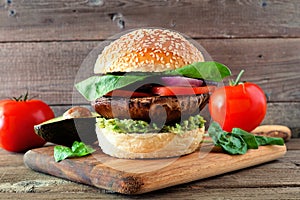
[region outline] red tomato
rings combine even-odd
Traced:
[[[266,113],[267,104],[265,95],[262,89],[258,85],[251,83],[245,83],[234,86],[227,86],[216,89],[213,93],[210,98],[209,105],[209,109],[211,116],[214,121],[218,122],[225,131],[230,132],[234,128],[240,128],[246,131],[250,132],[260,124],[264,118]]]
[[[211,86],[193,87],[188,87],[170,86],[166,87],[162,86],[158,87],[153,87],[152,89],[152,93],[155,94],[162,96],[166,96],[185,95],[189,95],[202,94],[212,92],[215,88],[215,86]]]
[[[41,100],[19,100],[19,101],[7,99],[8,100],[0,100],[0,146],[4,149],[8,151],[15,152],[22,152],[29,149],[42,146],[45,144],[45,141],[34,132],[34,125],[36,125],[52,118],[54,118],[54,114],[50,107]]]

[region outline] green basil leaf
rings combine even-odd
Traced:
[[[240,135],[246,143],[249,150],[250,149],[258,149],[259,145],[254,135],[247,132],[239,128],[233,128],[231,132],[232,134],[236,135]]]
[[[284,140],[281,138],[270,137],[260,136],[255,136],[255,137],[257,141],[260,146],[269,145],[284,145]]]
[[[216,81],[219,82],[223,80],[223,78],[224,78],[231,75],[231,71],[224,65],[220,63],[212,61],[209,61],[205,62],[196,62],[192,64],[177,69],[164,72],[164,74],[171,75],[180,75],[185,76],[191,78],[202,78],[206,80]]]
[[[181,75],[187,77],[200,79],[201,78],[206,79],[204,80],[221,81],[225,77],[232,75],[230,71],[225,65],[217,62],[209,61],[207,62],[198,62],[173,70],[166,71],[161,73],[153,73],[145,72],[126,74],[123,76],[110,74],[99,76],[93,76],[87,79],[75,84],[75,87],[87,100],[92,101],[102,96],[111,91],[124,87],[152,76],[163,75]]]
[[[71,154],[73,154],[71,149],[69,147],[61,146],[55,146],[54,149],[54,158],[56,162],[58,162],[67,158],[71,156],[73,155]]]
[[[223,150],[229,154],[245,154],[247,151],[247,144],[241,136],[237,134],[232,134],[222,130],[222,129],[218,123],[214,122],[213,121],[208,129],[208,133],[210,137],[212,137],[214,145],[222,147]]]
[[[222,134],[222,137],[219,138],[222,139],[220,138],[224,139],[218,142],[222,145],[221,146],[227,153],[232,154],[245,154],[247,151],[247,144],[244,140],[243,138],[238,135],[234,135],[229,133]]]
[[[222,129],[218,123],[214,122],[213,121],[208,129],[208,133],[210,137],[212,137],[213,142],[215,146],[220,146],[223,150],[229,154],[244,154],[246,153],[248,149],[258,149],[259,146],[268,145],[284,145],[284,141],[282,138],[278,138],[261,136],[257,136],[247,132],[239,128],[233,128],[231,132],[230,133],[222,130]]]
[[[148,77],[150,76],[148,75],[126,75],[124,76],[114,75],[108,74],[110,75],[97,76],[93,76],[76,84],[75,86],[78,91],[88,100],[91,101],[96,99],[106,94],[111,91],[124,87],[135,82],[143,80]]]
[[[87,145],[82,142],[75,141],[72,146],[71,148],[63,146],[55,146],[54,149],[54,158],[56,162],[58,162],[67,158],[74,157],[82,157],[92,153],[95,151],[94,149]]]
[[[219,138],[223,135],[223,131],[221,127],[218,123],[214,122],[212,122],[208,129],[208,133],[210,137],[211,137],[213,141],[216,146],[220,146],[218,144],[219,139],[220,140]]]
[[[89,154],[93,152],[94,152],[94,148],[93,150],[90,146],[84,144],[83,142],[79,142],[75,141],[72,146],[71,148],[73,153],[73,156],[78,157],[84,156]]]

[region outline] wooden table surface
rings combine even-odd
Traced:
[[[211,178],[169,188],[139,196],[128,196],[117,194],[35,172],[23,165],[23,154],[13,154],[0,149],[0,199],[169,199],[300,199],[300,69],[300,0],[226,0],[218,1],[208,0],[204,1],[186,0],[108,0],[66,0],[62,1],[44,0],[27,1],[13,0],[2,0],[0,6],[0,99],[19,95],[29,91],[30,95],[40,99],[49,104],[58,117],[74,104],[90,105],[89,103],[74,91],[74,81],[80,79],[84,61],[91,51],[101,43],[116,34],[132,29],[144,27],[161,27],[178,31],[192,38],[208,52],[213,60],[223,63],[230,67],[235,77],[241,69],[247,70],[242,79],[259,84],[268,96],[268,110],[263,124],[279,124],[287,126],[292,129],[293,139],[287,143],[288,151],[285,157],[273,162]]]
[[[33,171],[25,166],[23,162],[23,153],[10,153],[0,149],[0,199],[96,199],[177,199],[271,199],[300,199],[300,138],[294,138],[286,143],[288,150],[285,156],[277,160],[257,166],[225,174],[210,178],[176,186],[140,195],[131,196],[119,194],[109,191],[103,189],[99,189],[85,185],[76,183]]]

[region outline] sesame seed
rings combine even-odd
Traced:
[[[159,55],[156,54],[156,60],[159,61],[160,59]]]
[[[145,65],[155,71],[165,70],[167,68],[176,68],[183,64],[187,64],[198,61],[203,61],[203,56],[197,49],[197,48],[181,35],[179,33],[170,31],[165,29],[164,30],[156,29],[138,29],[140,30],[133,31],[122,36],[105,47],[103,51],[99,56],[96,63],[99,69],[102,67],[104,72],[142,70],[148,70]],[[98,74],[101,70],[99,70]]]

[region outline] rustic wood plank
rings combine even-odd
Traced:
[[[42,99],[51,104],[60,104],[72,102],[72,93],[75,77],[81,63],[89,52],[97,43],[84,42],[82,43],[78,42],[72,43],[73,42],[60,43],[54,42],[52,43],[12,43],[0,44],[1,51],[0,54],[1,65],[0,72],[0,77],[1,83],[6,83],[0,86],[2,90],[1,98],[6,98],[12,96],[18,96],[28,90],[32,95]]]
[[[73,84],[80,65],[86,56],[99,42],[121,31],[144,26],[158,26],[177,30],[195,38],[206,48],[214,59],[230,66],[235,75],[242,68],[246,68],[245,80],[254,81],[262,86],[269,96],[268,112],[264,124],[281,124],[289,126],[293,132],[293,137],[300,137],[299,116],[300,105],[299,80],[299,70],[300,2],[291,0],[280,0],[260,1],[255,0],[239,1],[204,1],[200,2],[189,0],[153,1],[141,0],[137,1],[121,0],[88,0],[44,1],[38,0],[32,1],[2,0],[0,4],[0,99],[13,95],[18,95],[28,89],[32,95],[42,99],[49,103],[56,113],[60,114],[74,103],[87,104],[83,98],[76,97],[72,99]],[[32,171],[23,165],[23,154],[12,154],[0,149],[0,199],[145,199],[149,198],[160,199],[221,199],[288,199],[298,199],[300,195],[299,176],[299,156],[300,140],[294,138],[286,144],[289,151],[283,159],[241,171],[173,187],[140,196],[130,197],[121,195],[60,179]],[[118,21],[112,21],[113,13],[122,14],[126,29],[122,29]],[[225,38],[254,38],[249,40],[223,39]],[[264,39],[266,38],[291,38],[289,39]]]
[[[103,188],[125,194],[139,194],[153,191],[164,188],[210,177],[238,170],[279,159],[285,155],[286,151],[286,146],[267,146],[261,147],[257,150],[249,150],[247,154],[234,156],[221,153],[211,152],[212,146],[207,149],[205,147],[191,154],[177,158],[168,159],[140,160],[130,160],[113,158],[105,154],[101,151],[97,151],[87,157],[65,160],[58,163],[53,160],[53,146],[41,148],[30,150],[24,156],[24,162],[27,166],[36,171],[45,173],[101,188]]]
[[[184,190],[174,189],[165,190],[154,193],[147,194],[136,196],[128,196],[116,194],[106,194],[94,192],[83,192],[73,191],[69,192],[43,193],[1,193],[1,199],[26,199],[49,200],[71,200],[76,199],[81,200],[91,199],[104,200],[117,199],[121,200],[136,199],[179,199],[177,200],[186,199],[194,200],[227,199],[235,200],[272,199],[292,199],[297,200],[299,196],[300,187],[296,187],[286,188],[282,187],[280,188],[276,187],[260,188],[228,188],[224,189],[214,188],[194,188],[192,185],[187,191],[186,187]]]
[[[299,124],[300,118],[299,112],[300,108],[300,104],[298,103],[292,102],[290,103],[268,103],[267,113],[263,122],[261,123],[266,124],[283,125],[287,126],[291,129],[292,133],[292,137],[297,138],[295,137],[300,137],[300,128]]]
[[[221,38],[270,37],[300,37],[300,22],[299,11],[300,5],[298,1],[288,0],[281,1],[277,0],[265,1],[250,0],[246,1],[201,1],[201,2],[190,0],[178,1],[174,0],[168,1],[149,1],[145,0],[135,1],[123,0],[125,1],[115,0],[108,1],[100,0],[86,0],[76,1],[72,0],[62,1],[43,0],[29,1],[21,1],[13,0],[0,2],[0,41],[35,41],[80,40],[98,40],[105,39],[110,36],[123,30],[142,27],[158,27],[171,28],[177,30],[195,38]],[[114,18],[112,14],[116,14]],[[121,28],[125,25],[124,29]]]
[[[161,190],[143,195],[135,196],[134,199],[142,199],[151,197],[157,199],[162,199],[169,198],[180,199],[188,197],[191,199],[207,198],[207,199],[224,197],[236,199],[252,199],[258,194],[261,198],[259,199],[278,199],[283,198],[294,199],[300,194],[299,175],[299,150],[289,150],[285,156],[279,160],[235,172],[206,179]],[[0,172],[1,176],[0,189],[1,199],[18,199],[18,197],[26,198],[33,198],[32,193],[36,199],[68,199],[72,198],[79,199],[93,198],[102,199],[127,199],[130,197],[117,194],[107,194],[112,192],[104,190],[100,190],[80,184],[75,183],[43,174],[34,172],[23,165],[23,154],[13,154],[0,149],[0,156],[1,162]],[[300,142],[296,139],[292,139],[292,141]]]
[[[286,143],[288,151],[289,150],[300,150],[300,138],[293,138],[293,139]]]
[[[74,83],[92,74],[93,62],[85,62],[85,59],[93,49],[101,43],[95,41],[89,42],[53,42],[31,43],[4,43],[0,44],[0,79],[3,84],[0,85],[0,98],[4,98],[13,95],[17,96],[28,89],[32,96],[36,96],[52,104],[88,103],[76,92],[72,93]],[[197,40],[207,51],[212,59],[224,63],[230,67],[235,76],[242,69],[246,70],[242,80],[252,81],[260,85],[265,91],[269,97],[269,102],[296,102],[300,101],[299,83],[300,77],[299,64],[300,66],[300,39],[232,39],[228,40],[216,39]]]

